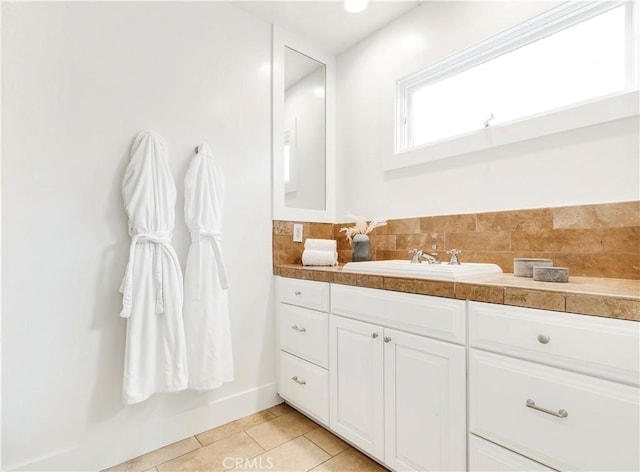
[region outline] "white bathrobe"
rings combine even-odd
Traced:
[[[191,234],[191,241],[185,273],[185,298],[184,313],[189,375],[189,388],[197,390],[215,389],[225,382],[232,381],[234,376],[228,304],[228,282],[222,255],[222,245],[221,224],[224,193],[224,183],[222,174],[208,146],[204,144],[199,147],[199,151],[193,158],[185,178],[185,219]]]
[[[128,264],[121,288],[123,295],[122,317],[127,318],[127,329],[123,383],[123,400],[125,404],[133,404],[144,400],[154,393],[177,391],[186,389],[188,377],[185,340],[182,314],[183,302],[183,279],[178,259],[171,243],[175,219],[176,190],[167,162],[167,149],[161,137],[150,131],[143,131],[136,138],[131,148],[129,165],[126,170],[122,188],[126,213],[129,219],[129,233],[132,237]]]

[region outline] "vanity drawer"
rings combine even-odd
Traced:
[[[639,406],[640,397],[638,388],[490,353],[471,349],[469,359],[469,431],[559,470],[636,470],[640,467]]]
[[[427,336],[464,345],[466,339],[465,316],[465,301],[422,295],[404,293],[375,289],[335,284],[331,286],[332,306],[332,313],[405,331],[415,334]]]
[[[509,472],[513,471],[532,472],[551,472],[555,470],[541,464],[472,434],[469,437],[469,471],[478,472]]]
[[[326,425],[329,423],[329,378],[327,370],[282,351],[279,351],[279,394],[284,398]]]
[[[330,284],[326,282],[322,282],[280,277],[276,277],[277,301],[298,306],[309,308],[321,311],[328,312],[330,305]]]
[[[640,360],[638,354],[640,350],[640,323],[634,321],[611,319],[585,315],[563,313],[536,309],[513,307],[476,302],[469,302],[469,337],[471,346],[564,368],[634,385],[640,385]]]
[[[278,335],[280,348],[328,369],[328,314],[281,303],[278,308]]]

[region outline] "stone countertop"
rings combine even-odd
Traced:
[[[276,265],[273,270],[274,275],[286,277],[320,281],[443,297],[582,314],[636,321],[640,321],[640,280],[569,276],[568,283],[539,282],[529,278],[517,277],[509,273],[479,277],[457,282],[431,279],[343,272],[343,266],[331,267],[307,267],[295,264]]]

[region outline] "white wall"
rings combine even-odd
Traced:
[[[3,232],[2,471],[18,467],[35,470],[96,470],[276,403],[271,300],[270,133],[270,26],[227,3],[150,3],[146,2],[28,3],[3,3],[2,22],[2,203]],[[120,396],[126,321],[118,317],[122,300],[118,288],[128,257],[129,240],[120,189],[132,139],[142,129],[154,129],[167,140],[178,196],[174,245],[184,267],[189,242],[183,215],[183,178],[195,145],[208,140],[224,171],[228,187],[224,221],[225,253],[231,282],[230,301],[236,380],[211,393],[186,392],[157,395],[138,405],[123,407]]]
[[[638,152],[638,118],[632,118],[424,164],[384,173],[382,160],[393,155],[394,145],[395,81],[409,74],[520,22],[553,5],[540,2],[471,2],[426,2],[339,56],[337,63],[338,97],[337,101],[338,221],[344,221],[347,213],[393,218],[635,200],[640,199]]]
[[[302,208],[318,210],[324,210],[326,206],[325,191],[325,123],[326,119],[325,104],[325,67],[320,67],[285,90],[285,130],[294,131],[295,137],[295,163],[292,169],[296,174],[295,192],[286,192],[285,197],[285,206],[292,208]]]

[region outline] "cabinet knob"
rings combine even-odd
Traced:
[[[306,385],[306,381],[303,379],[298,379],[298,376],[295,376],[291,378],[291,380],[301,385]]]
[[[547,335],[543,335],[541,334],[537,336],[537,340],[542,344],[546,344],[549,343],[550,339],[551,338]]]
[[[387,343],[389,343],[391,341],[391,337],[389,337],[385,336],[384,338],[384,342]]]
[[[380,335],[379,334],[375,332],[371,334],[371,337],[375,339],[376,338]]]
[[[302,292],[300,291],[296,291],[293,293],[297,296],[303,295],[302,294]]]

